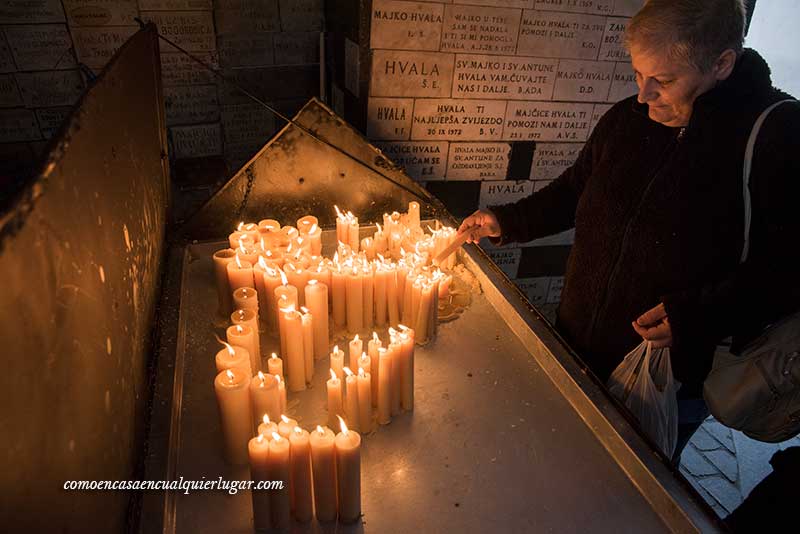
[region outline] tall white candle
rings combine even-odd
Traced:
[[[369,372],[365,372],[365,368],[359,367],[357,378],[358,405],[359,413],[359,428],[361,432],[366,433],[372,431],[372,413],[371,390],[371,376]]]
[[[253,407],[253,416],[256,424],[263,420],[265,414],[272,420],[277,420],[281,413],[281,401],[277,383],[272,376],[264,374],[262,371],[258,371],[257,375],[252,378],[250,385],[250,395]]]
[[[226,316],[232,312],[232,290],[230,287],[227,271],[227,264],[235,260],[235,251],[229,248],[217,251],[213,254],[213,258],[215,277],[218,299],[218,310],[221,315]]]
[[[387,285],[389,273],[380,262],[376,262],[374,272],[374,302],[375,324],[380,327],[385,326],[387,318]]]
[[[296,425],[289,437],[290,445],[291,480],[292,490],[292,509],[295,519],[301,523],[305,523],[311,520],[313,513],[311,470],[311,455],[309,441],[309,433]]]
[[[330,366],[332,370],[338,378],[343,379],[344,375],[343,373],[344,361],[344,352],[339,350],[338,345],[335,345],[330,355]]]
[[[368,344],[368,354],[370,361],[370,368],[369,372],[371,373],[372,401],[373,406],[377,408],[378,400],[379,366],[379,357],[378,350],[382,345],[377,333],[373,332],[372,338]]]
[[[277,433],[273,433],[273,439],[269,441],[269,454],[267,464],[268,480],[283,482],[283,489],[270,491],[270,505],[272,517],[272,529],[287,529],[291,523],[291,490],[290,445],[288,439]]]
[[[420,207],[419,203],[415,201],[410,201],[408,209],[408,224],[412,229],[420,227]]]
[[[331,271],[332,295],[332,304],[334,323],[335,327],[343,327],[346,323],[346,287],[347,275],[340,264],[334,259],[334,267]]]
[[[289,285],[295,287],[295,292],[298,306],[305,306],[305,295],[304,297],[305,286],[308,279],[308,276],[305,270],[300,266],[294,263],[287,262],[284,266],[284,269],[287,279]]]
[[[281,376],[277,375],[273,375],[275,378],[278,385],[278,390],[280,395],[281,401],[281,413],[285,413],[287,409],[287,393],[286,389],[285,382]]]
[[[255,347],[256,348],[255,352],[260,360],[260,338],[258,334],[258,320],[257,315],[253,309],[246,310],[238,309],[231,313],[230,320],[235,325],[247,325],[256,333],[254,337]]]
[[[344,371],[346,376],[345,381],[345,392],[344,396],[346,419],[350,422],[350,426],[356,429],[359,427],[359,420],[360,414],[357,378],[348,367],[344,367]]]
[[[362,270],[363,274],[362,282],[363,302],[363,324],[362,328],[367,329],[372,329],[374,324],[374,290],[375,278],[371,264],[366,264]]]
[[[234,306],[238,309],[251,309],[258,315],[259,310],[257,293],[255,289],[251,287],[241,287],[234,290],[233,295]]]
[[[283,377],[283,360],[277,356],[277,354],[273,352],[268,360],[268,370],[269,374],[274,375],[278,375]]]
[[[226,339],[229,344],[243,347],[248,351],[250,358],[250,367],[253,372],[258,372],[261,368],[260,356],[258,353],[258,346],[255,337],[257,334],[248,324],[237,324],[228,327],[226,330]]]
[[[389,268],[388,272],[387,281],[387,306],[388,320],[390,325],[397,324],[400,320],[400,311],[399,302],[402,296],[398,286],[399,277],[396,269]]]
[[[313,337],[314,355],[316,359],[322,359],[327,353],[327,348],[329,344],[329,334],[328,293],[328,289],[326,285],[315,279],[311,279],[306,286],[305,291],[305,296],[307,305],[314,319],[313,326],[314,330]]]
[[[363,341],[357,333],[349,343],[349,350],[348,359],[345,365],[356,367],[358,358],[359,358],[363,351]]]
[[[289,390],[294,392],[306,389],[305,364],[305,355],[303,347],[303,338],[302,319],[300,313],[291,308],[284,308],[284,313],[283,318],[285,326],[286,362],[286,377]]]
[[[330,369],[331,378],[326,382],[327,390],[327,404],[329,425],[333,424],[337,421],[336,417],[340,415],[344,415],[341,380],[336,375],[333,369]]]
[[[305,379],[307,384],[311,383],[313,379],[314,367],[314,318],[307,308],[302,307],[301,323],[303,336],[303,346],[305,373]]]
[[[316,430],[310,433],[310,443],[312,462],[314,493],[314,500],[316,512],[316,516],[319,521],[332,521],[336,519],[337,511],[337,500],[336,495],[337,491],[335,453],[335,434],[327,427],[317,426]]]
[[[433,286],[429,283],[423,283],[421,286],[418,314],[417,315],[415,331],[418,333],[418,339],[420,342],[424,342],[428,339],[429,323],[431,316],[431,309],[433,302]]]
[[[269,440],[262,433],[256,437],[249,440],[248,447],[250,470],[251,479],[256,483],[269,480],[268,464],[269,450]],[[270,493],[268,490],[252,488],[251,492],[254,520],[254,529],[261,530],[269,529],[271,525]]]
[[[413,410],[414,400],[414,346],[415,340],[409,332],[404,331],[399,334],[400,345],[402,357],[401,378],[401,405],[403,409],[408,411]]]
[[[340,419],[340,423],[342,430],[335,438],[336,461],[337,467],[338,509],[339,520],[346,523],[356,521],[361,514],[360,453],[361,436],[356,432],[348,429],[344,421]]]
[[[250,376],[246,371],[240,368],[225,369],[217,375],[214,382],[214,386],[219,410],[224,443],[225,457],[228,462],[235,465],[245,465],[248,461],[248,442],[253,432],[253,423],[249,390]]]
[[[232,292],[241,287],[255,287],[252,265],[251,263],[241,260],[239,254],[235,254],[234,261],[229,262],[226,267],[230,287]]]
[[[228,369],[239,368],[251,375],[250,359],[250,355],[246,348],[238,346],[233,346],[217,338],[225,347],[218,351],[215,357],[215,361],[216,369],[218,373]]]
[[[401,364],[399,360],[400,358],[400,344],[391,341],[388,347],[388,351],[391,356],[391,412],[393,416],[399,414],[401,410]]]
[[[378,349],[379,357],[379,362],[378,379],[379,383],[378,392],[378,421],[381,425],[388,424],[391,420],[391,399],[392,395],[391,388],[392,383],[391,378],[391,374],[392,362],[391,355],[386,348],[381,347]]]
[[[263,311],[261,315],[262,320],[266,323],[269,330],[276,332],[278,324],[277,321],[278,316],[277,305],[276,288],[282,284],[282,280],[280,274],[280,270],[267,265],[262,275],[265,295],[264,301],[262,304]]]
[[[360,243],[359,238],[359,224],[357,218],[352,218],[349,224],[348,231],[348,243],[352,249],[355,253],[359,252],[359,247]]]

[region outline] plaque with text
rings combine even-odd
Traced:
[[[176,159],[195,157],[202,157],[218,155],[222,155],[222,145],[220,127],[219,123],[213,124],[206,124],[187,126],[176,126],[170,128],[170,137],[172,141],[173,155]]]
[[[204,68],[191,58],[181,53],[161,53],[162,82],[164,86],[188,85],[215,84],[215,77],[213,73]],[[192,54],[215,69],[219,69],[219,62],[217,56],[214,52],[199,52]]]
[[[473,53],[513,55],[516,50],[521,14],[521,10],[492,7],[471,6],[454,4],[445,6],[441,45],[440,50],[448,52]]]
[[[63,9],[61,4],[61,0],[4,0],[0,5],[0,24],[22,24],[45,23],[56,23],[65,22]]]
[[[374,0],[372,7],[370,48],[417,50],[439,50],[443,20],[443,5],[437,4],[392,0]]]
[[[84,81],[77,70],[68,71],[47,71],[15,74],[16,80],[26,106],[30,108],[62,106],[72,106],[80,96],[84,88]]]
[[[138,27],[134,26],[126,27],[77,27],[72,29],[76,52],[80,61],[96,71],[103,68],[116,52],[132,35],[138,31]],[[163,45],[162,50],[170,49],[171,47]]]
[[[220,62],[223,68],[266,66],[274,64],[274,51],[273,36],[281,34],[273,33],[231,33],[218,35],[217,43]]]
[[[454,55],[450,54],[435,52],[375,50],[372,55],[372,68],[370,89],[372,96],[382,96],[449,97],[452,84]]]
[[[594,129],[597,123],[600,119],[613,105],[611,104],[595,104],[592,114],[592,119],[591,121],[589,135],[591,135],[591,133]]]
[[[507,174],[511,148],[510,143],[483,143],[479,142],[463,143],[452,142],[450,147],[447,165],[447,180],[504,180]]]
[[[564,282],[564,276],[558,276],[556,277],[551,277],[550,284],[548,290],[548,294],[546,302],[548,304],[554,304],[560,302],[561,293],[563,288]]]
[[[525,10],[522,17],[517,55],[582,59],[597,59],[601,42],[605,28],[605,17],[592,15]]]
[[[0,109],[0,143],[12,142],[33,141],[41,139],[42,137],[33,111],[20,108],[13,108],[11,109]]]
[[[278,4],[278,0],[219,0],[214,3],[214,10],[216,25],[217,34],[264,32],[281,31]]]
[[[370,97],[368,104],[367,135],[368,139],[383,140],[406,140],[410,138],[414,101],[410,98],[380,98]]]
[[[553,100],[575,101],[596,101],[605,102],[608,96],[615,67],[614,63],[585,60],[575,60],[561,59],[559,63],[559,67],[553,94]]]
[[[646,0],[615,0],[613,15],[624,17],[631,17],[637,13],[643,6]]]
[[[4,35],[2,29],[0,29],[0,73],[9,73],[17,70],[12,55],[11,50],[7,43]]]
[[[539,306],[545,303],[550,282],[550,277],[534,277],[532,278],[519,278],[514,281],[515,285],[525,294],[529,302],[535,306]]]
[[[164,101],[167,125],[186,124],[195,124],[219,121],[219,104],[216,85],[198,85],[196,86],[177,86],[164,88]]]
[[[249,147],[255,145],[259,148],[266,143],[275,131],[276,127],[275,117],[268,110],[257,104],[242,104],[240,105],[226,106],[222,107],[222,119],[223,133],[226,150],[235,145],[245,145]]]
[[[535,0],[534,9],[538,10],[602,15],[609,15],[613,12],[614,0]]]
[[[9,26],[5,27],[5,34],[16,64],[20,66],[20,70],[28,71],[37,70],[50,70],[76,68],[74,56],[71,50],[72,42],[66,24],[43,24],[41,25],[29,25]]]
[[[186,11],[142,11],[141,15],[144,20],[155,23],[160,33],[188,51],[210,51],[216,49],[215,36],[211,11],[198,11],[194,12]],[[160,43],[162,52],[168,52],[173,48],[166,43]]]
[[[320,32],[280,32],[275,34],[274,41],[275,59],[275,63],[284,65],[299,64],[319,64]]]
[[[556,78],[558,63],[558,59],[543,59],[481,55],[467,55],[458,54],[454,63],[453,97],[534,100],[547,100],[551,99]]]
[[[556,178],[574,163],[583,146],[583,143],[537,143],[531,168],[530,180],[552,180]]]
[[[516,278],[522,254],[522,248],[504,248],[502,249],[490,249],[486,250],[487,254],[498,267],[505,273],[508,278],[512,279]]]
[[[484,209],[489,206],[502,205],[515,202],[530,195],[533,191],[533,182],[526,180],[521,181],[505,180],[503,181],[485,181],[481,183],[479,208]]]
[[[404,169],[407,175],[418,181],[426,181],[443,180],[445,176],[448,153],[448,143],[444,141],[415,141],[411,142],[379,142],[375,144],[384,154],[396,164]]]
[[[576,142],[586,141],[593,108],[592,104],[549,102],[509,102],[505,121],[504,140],[522,140]]]
[[[414,139],[479,141],[477,140],[500,140],[502,135],[506,105],[504,101],[453,99],[420,99],[415,102],[411,136]]]
[[[638,87],[633,69],[630,63],[616,63],[616,66],[608,99],[608,102],[616,102],[630,96],[638,93]]]
[[[323,0],[279,0],[281,27],[281,31],[322,31],[323,6]]]
[[[41,132],[43,136],[48,139],[54,135],[60,127],[64,121],[69,115],[72,109],[71,107],[55,107],[53,108],[42,108],[36,110],[36,115]]]
[[[24,105],[22,98],[17,86],[14,76],[11,74],[0,75],[0,108],[4,108],[22,106]]]
[[[64,9],[66,13],[68,22],[72,27],[77,26],[126,26],[136,24],[134,18],[138,16],[138,9],[136,0],[63,0]]]
[[[606,23],[606,27],[600,49],[599,59],[605,61],[626,61],[630,60],[630,56],[624,45],[624,34],[628,19],[613,17],[609,17]]]
[[[138,0],[139,9],[143,11],[157,10],[168,11],[179,11],[177,10],[187,11],[212,10],[212,0]]]

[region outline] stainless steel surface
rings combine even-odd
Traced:
[[[295,525],[295,531],[378,532],[469,532],[498,531],[611,532],[714,531],[713,522],[605,399],[597,386],[582,373],[551,329],[481,252],[472,245],[460,254],[485,290],[457,320],[441,325],[435,343],[416,349],[415,412],[401,415],[362,440],[362,470],[363,522],[349,526]],[[210,255],[224,243],[190,244],[184,262],[169,461],[173,469],[166,476],[187,479],[248,479],[247,468],[231,469],[222,459],[220,430],[212,383],[215,373],[213,358],[219,347],[214,339],[216,300]],[[166,494],[164,532],[251,532],[251,503],[248,491],[231,496],[217,490]],[[326,420],[325,386],[328,364],[327,359],[317,362],[313,389],[289,396],[289,412],[307,429]],[[264,354],[274,350],[277,340],[267,335],[261,337]]]

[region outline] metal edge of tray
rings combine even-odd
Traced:
[[[483,250],[474,245],[465,245],[459,254],[467,269],[477,276],[487,300],[498,310],[512,331],[520,340],[557,388],[668,527],[675,532],[722,532],[719,524],[690,492],[622,415],[594,380],[581,367],[572,352],[554,329],[535,309],[521,292],[491,260]]]

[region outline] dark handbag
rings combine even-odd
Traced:
[[[711,371],[704,383],[704,397],[710,411],[718,421],[731,428],[739,430],[751,438],[766,442],[778,442],[786,440],[800,433],[800,311],[783,318],[763,331],[759,337],[744,347],[738,356],[731,354],[716,354]],[[743,186],[745,209],[744,243],[741,262],[745,261],[748,255],[751,217],[751,205],[749,179],[755,141],[759,130],[766,117],[776,106],[792,100],[783,100],[766,108],[754,124],[746,149],[744,161]]]

